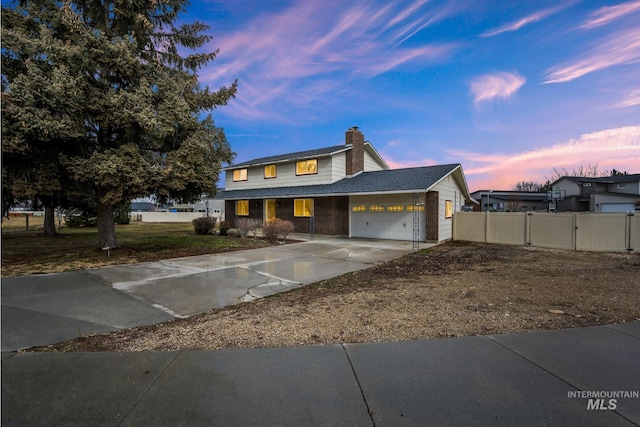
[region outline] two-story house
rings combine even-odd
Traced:
[[[297,232],[347,236],[351,237],[427,241],[437,242],[452,239],[452,214],[460,209],[470,197],[461,165],[453,164],[392,170],[359,130],[355,126],[347,131],[345,144],[300,152],[260,158],[225,167],[225,188],[216,197],[225,200],[226,220],[232,223],[240,216],[268,220],[275,217],[292,221]]]
[[[552,184],[552,189],[560,194],[562,199],[557,201],[557,211],[589,212],[632,212],[640,209],[640,174],[632,174],[630,175],[616,175],[608,177],[595,178],[566,176],[559,179]]]

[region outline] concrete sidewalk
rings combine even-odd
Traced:
[[[606,396],[607,392],[637,392],[640,388],[640,322],[615,325],[485,337],[481,336],[401,342],[239,350],[123,353],[2,353],[2,425],[127,426],[155,425],[292,426],[489,425],[493,426],[538,425],[631,426],[640,424],[640,397]],[[604,401],[586,398],[592,392],[605,392]],[[589,392],[578,397],[577,391]]]
[[[188,316],[289,290],[304,285],[370,267],[375,264],[397,258],[414,250],[411,242],[317,236],[317,240],[258,249],[106,267],[66,273],[4,278],[1,283],[2,307],[2,326],[1,351],[13,351],[63,341],[81,336],[158,323]],[[290,238],[303,240],[307,235],[297,235]],[[425,247],[434,245],[420,244]]]

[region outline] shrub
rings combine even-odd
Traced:
[[[97,218],[95,213],[75,209],[65,212],[65,216],[64,220],[66,226],[70,228],[85,227],[97,227]]]
[[[200,217],[202,218],[197,218],[192,221],[194,228],[195,233],[199,235],[206,235],[211,234],[215,228],[216,224],[216,217]]]
[[[260,220],[256,219],[252,219],[250,223],[249,230],[253,235],[254,239],[256,239],[257,235],[257,230],[263,227],[263,222]]]
[[[291,221],[287,221],[276,218],[268,221],[263,225],[263,230],[265,237],[269,242],[274,243],[277,241],[279,235],[282,235],[285,243],[286,243],[286,237],[295,229],[294,225]]]
[[[283,237],[284,242],[286,245],[286,240],[288,235],[292,232],[294,231],[295,227],[293,223],[293,222],[286,220],[288,221],[281,221],[279,225],[279,232]]]
[[[226,221],[222,221],[220,225],[220,235],[222,236],[226,236],[228,231],[230,227],[230,223]]]
[[[241,237],[246,237],[250,231],[252,232],[255,240],[257,231],[262,225],[262,221],[254,218],[248,218],[239,218],[236,222],[236,227],[239,232]]]
[[[238,232],[241,237],[246,237],[249,232],[252,219],[245,217],[241,218],[238,218],[235,225]]]
[[[278,219],[270,219],[264,223],[263,227],[263,231],[265,239],[271,243],[276,243],[278,236],[277,223]]]

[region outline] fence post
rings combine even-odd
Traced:
[[[526,215],[525,224],[525,242],[527,246],[531,246],[531,229],[532,215],[533,215],[531,211],[527,211]]]
[[[633,251],[632,244],[632,225],[634,214],[635,213],[629,213],[627,216],[626,225],[627,231],[626,229],[627,243],[627,251],[629,252]]]
[[[484,243],[487,243],[488,237],[488,230],[490,221],[489,220],[489,216],[490,212],[488,211],[486,212],[485,213],[485,224]]]
[[[577,250],[578,220],[578,213],[574,213],[573,216],[573,220],[572,222],[573,228],[572,232],[573,236],[573,250]]]

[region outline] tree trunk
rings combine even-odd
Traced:
[[[115,225],[113,215],[113,204],[103,204],[102,202],[98,202],[97,215],[97,221],[99,241],[99,248],[117,248],[118,244],[115,232]]]
[[[56,235],[57,233],[55,226],[55,207],[51,206],[45,206],[44,219],[44,235]]]

